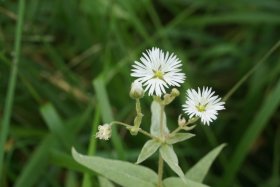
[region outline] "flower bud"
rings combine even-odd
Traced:
[[[189,119],[188,122],[190,124],[192,124],[196,122],[199,118],[200,117],[193,117]]]
[[[131,84],[130,97],[134,99],[139,99],[143,97],[144,95],[144,91],[142,85],[142,83],[136,80]]]
[[[111,138],[112,129],[110,124],[105,124],[103,125],[99,125],[98,128],[98,132],[96,134],[96,138],[98,138],[102,140],[109,140],[110,136]]]
[[[175,97],[179,96],[180,94],[179,90],[175,88],[173,88],[171,92],[171,95]]]
[[[181,113],[178,118],[178,125],[181,127],[185,126],[186,122],[186,119],[183,117],[182,117]]]

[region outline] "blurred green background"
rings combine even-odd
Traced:
[[[220,96],[224,96],[246,73],[252,69],[280,38],[280,0],[237,0],[233,1],[219,0],[136,0],[27,0],[24,15],[21,52],[13,106],[7,139],[1,151],[5,153],[4,162],[0,163],[1,175],[0,186],[43,186],[64,186],[68,187],[83,186],[98,186],[96,174],[89,173],[72,159],[70,150],[73,145],[79,152],[134,162],[147,137],[140,135],[133,137],[124,129],[115,129],[112,140],[108,142],[95,140],[92,136],[96,131],[97,125],[116,119],[132,124],[134,116],[134,101],[128,97],[131,82],[130,71],[132,63],[140,58],[141,52],[152,47],[158,47],[175,53],[183,62],[183,70],[187,76],[185,84],[180,88],[181,96],[167,108],[170,129],[176,128],[177,117],[182,111],[181,105],[184,101],[186,88],[201,86],[212,86]],[[176,145],[174,149],[178,152],[180,164],[185,171],[214,147],[224,142],[228,144],[211,169],[205,182],[211,186],[255,187],[253,186],[275,187],[280,186],[280,113],[279,109],[280,97],[280,51],[276,50],[246,81],[227,101],[225,111],[221,112],[218,119],[210,126],[199,125],[194,131],[196,137],[186,142]],[[16,21],[20,19],[17,12],[19,1],[13,0],[1,0],[0,5],[0,115],[2,121],[7,99],[7,91],[14,53]],[[150,116],[149,109],[151,98],[147,97],[142,100],[144,115],[143,129],[149,129]],[[143,164],[156,170],[157,166],[157,155]],[[169,168],[165,167],[165,176],[175,175]],[[3,122],[0,135],[3,136]]]

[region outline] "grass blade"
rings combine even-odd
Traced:
[[[229,186],[235,177],[237,173],[237,172],[249,151],[251,146],[263,129],[272,115],[280,104],[280,82],[279,80],[274,90],[272,90],[270,94],[265,101],[256,116],[256,117],[246,131],[241,140],[227,167],[224,177],[219,186],[223,186],[224,187]]]
[[[15,187],[29,187],[34,186],[34,185],[45,171],[48,164],[49,151],[52,146],[53,148],[54,140],[55,140],[53,136],[52,135],[48,135],[37,148],[35,152],[34,152],[18,178],[16,182]]]
[[[15,52],[11,70],[8,89],[7,94],[6,101],[4,109],[3,120],[1,125],[0,144],[0,165],[3,166],[4,154],[4,145],[6,141],[8,134],[10,121],[13,102],[14,98],[16,82],[17,79],[18,65],[20,55],[21,43],[22,32],[24,15],[25,9],[25,0],[21,0],[19,1],[18,10],[18,18],[15,37],[14,52]],[[2,169],[0,166],[0,181],[1,179],[2,173]]]
[[[113,121],[113,116],[110,105],[107,93],[105,86],[104,79],[103,81],[102,77],[100,77],[93,81],[93,85],[95,89],[96,93],[96,96],[100,107],[101,113],[102,118],[104,123],[108,123],[112,121]],[[115,127],[116,126],[113,126],[112,131],[112,141],[115,148],[117,152],[119,158],[123,160],[125,157],[125,152],[120,138]]]
[[[250,76],[254,73],[263,62],[265,62],[272,53],[279,48],[280,44],[280,39],[263,57],[263,58],[259,59],[261,60],[257,62],[255,66],[242,77],[232,88],[224,97],[223,99],[224,101],[228,100],[228,99],[249,77]]]
[[[45,121],[51,132],[59,138],[66,146],[70,147],[69,141],[70,143],[71,141],[70,134],[64,132],[68,132],[64,126],[63,127],[63,123],[61,119],[53,105],[50,103],[48,103],[40,107],[40,111]]]
[[[90,134],[95,135],[97,131],[97,127],[99,123],[100,119],[99,120],[100,116],[100,113],[98,109],[97,109],[95,113],[95,116],[93,120],[92,127],[92,133]],[[89,156],[94,155],[94,154],[96,150],[96,143],[97,139],[93,137],[91,137],[90,142],[88,149],[88,154]],[[93,176],[87,173],[85,173],[83,177],[82,187],[89,187],[93,186],[91,182],[91,176]]]

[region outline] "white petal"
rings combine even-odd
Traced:
[[[171,54],[168,52],[164,53],[163,51],[158,48],[152,47],[154,48],[146,50],[146,52],[142,53],[142,57],[140,58],[140,62],[136,60],[132,66],[131,76],[138,78],[137,80],[142,83],[145,87],[145,91],[148,91],[148,95],[155,95],[160,96],[166,93],[165,88],[169,88],[171,86],[175,86],[179,87],[183,83],[186,78],[185,74],[181,72],[181,68],[182,64],[180,60],[173,53]],[[155,71],[159,71],[163,73],[163,80],[157,78],[154,74]]]

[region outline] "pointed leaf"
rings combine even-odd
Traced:
[[[165,179],[164,178],[163,183],[164,187],[208,187],[210,186],[200,183],[196,182],[186,178],[184,183],[180,178],[176,177],[170,177]]]
[[[161,114],[161,107],[160,103],[154,100],[151,105],[151,114],[152,112],[151,121],[150,133],[155,136],[160,136],[160,132]],[[164,133],[167,134],[169,133],[169,130],[167,126],[166,119],[166,115],[164,111],[163,112],[163,117],[162,124],[163,122]]]
[[[93,156],[85,156],[80,154],[72,147],[72,154],[75,160],[82,165],[92,170],[122,186],[127,187],[132,187],[130,186],[139,187],[154,187],[157,181],[157,175],[155,172],[148,168],[123,161],[107,159],[99,157]]]
[[[184,173],[183,172],[179,166],[178,163],[178,159],[176,154],[174,150],[173,149],[172,145],[169,145],[165,144],[160,147],[160,154],[165,162],[169,165],[169,166],[181,179],[185,181]]]
[[[157,141],[153,139],[154,140],[150,140],[145,143],[138,157],[136,164],[138,164],[142,162],[148,158],[155,153],[160,146],[161,145],[160,142]]]
[[[227,144],[221,144],[221,145],[217,147],[211,151],[200,160],[190,169],[188,171],[185,176],[190,179],[197,182],[202,182],[207,174],[209,169],[213,162],[221,151],[225,146]]]
[[[195,134],[187,133],[176,133],[175,135],[168,138],[167,140],[167,144],[173,144],[184,141],[191,138],[195,136]]]

